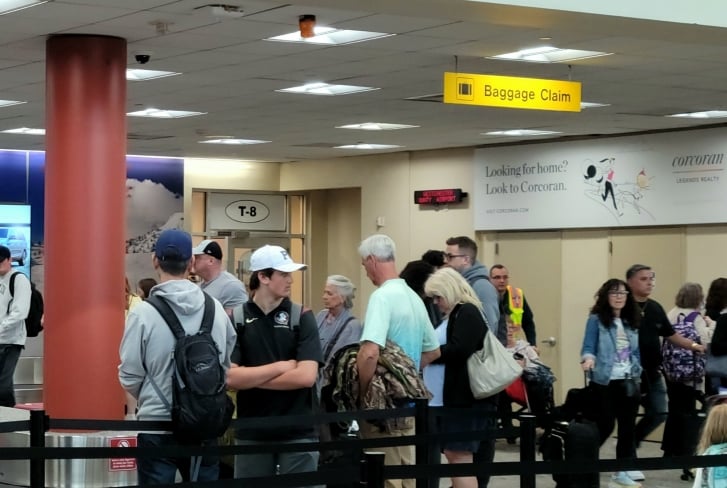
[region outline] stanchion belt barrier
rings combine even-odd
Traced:
[[[0,423],[0,433],[7,433],[21,431],[25,431],[30,430],[30,420],[24,421],[14,421],[4,422]]]
[[[485,430],[447,433],[421,433],[417,435],[364,439],[350,439],[321,442],[286,444],[269,443],[258,445],[211,446],[123,447],[22,447],[0,448],[0,460],[28,460],[67,459],[188,457],[194,455],[224,455],[267,452],[287,452],[342,449],[363,451],[374,448],[408,445],[422,445],[435,439],[439,441],[454,439],[466,440],[483,439]],[[721,455],[656,458],[596,460],[571,463],[564,461],[536,461],[498,462],[485,465],[461,464],[384,466],[385,479],[474,476],[487,473],[492,476],[528,475],[562,473],[586,473],[629,470],[653,470],[727,465],[727,454]],[[339,421],[381,419],[415,416],[417,409],[413,408],[388,409],[292,416],[237,419],[231,424],[237,428],[276,428],[327,423]],[[330,483],[350,483],[359,481],[361,477],[360,468],[353,466],[315,472],[280,475],[262,478],[245,478],[245,485],[249,487],[259,486],[269,488],[302,486]],[[67,419],[51,419],[46,416],[45,429],[128,431],[170,431],[171,422]],[[444,417],[468,415],[493,416],[497,414],[470,409],[428,408],[428,414]],[[165,487],[239,487],[239,478],[206,482],[182,483],[158,486]],[[0,433],[30,430],[30,421],[0,422]],[[521,434],[521,428],[512,428],[513,433]]]

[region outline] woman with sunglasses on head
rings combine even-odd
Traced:
[[[639,315],[637,306],[626,283],[618,279],[610,279],[601,286],[596,295],[596,299],[587,322],[581,355],[581,363],[583,370],[590,373],[591,382],[590,387],[594,395],[594,410],[592,417],[598,424],[601,446],[612,432],[616,421],[618,421],[618,437],[616,455],[618,459],[636,458],[634,429],[639,403],[638,385],[642,370],[639,351],[637,330]],[[613,475],[610,486],[617,487],[641,487],[639,483],[631,479],[624,470]]]
[[[483,431],[483,440],[446,440],[441,442],[442,451],[450,464],[473,462],[473,454],[479,452],[490,463],[494,457],[496,396],[476,401],[470,388],[467,359],[483,346],[485,335],[490,332],[481,310],[481,303],[474,291],[461,274],[451,268],[441,268],[432,274],[426,282],[424,288],[426,295],[432,298],[444,317],[436,331],[440,344],[441,356],[431,364],[424,368],[424,381],[433,396],[429,405],[462,409],[462,415],[448,415],[437,418],[439,430],[444,433]],[[473,476],[452,478],[453,488],[467,488],[486,487],[490,476],[486,474],[477,478]]]

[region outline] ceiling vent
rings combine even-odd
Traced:
[[[194,8],[195,10],[202,9],[209,9],[211,15],[216,18],[221,19],[235,19],[240,18],[244,16],[244,12],[243,8],[235,5],[221,4],[209,4]]]

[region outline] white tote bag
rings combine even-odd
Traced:
[[[471,355],[467,360],[467,365],[470,387],[475,399],[483,399],[494,395],[502,391],[522,374],[522,367],[498,340],[493,333],[487,330],[483,343],[483,347]]]

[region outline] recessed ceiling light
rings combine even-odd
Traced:
[[[582,59],[611,55],[612,53],[593,51],[566,49],[562,49],[550,46],[543,46],[535,48],[525,49],[518,51],[487,57],[487,59],[493,59],[547,63],[552,63],[572,61]]]
[[[606,106],[610,106],[611,104],[598,103],[594,102],[581,102],[580,105],[581,109],[594,108],[602,107]]]
[[[379,88],[359,86],[349,85],[338,85],[323,83],[310,83],[304,85],[288,88],[275,90],[279,92],[293,93],[328,96],[343,95],[378,90]]]
[[[272,141],[258,140],[247,139],[229,138],[218,138],[214,139],[211,139],[199,141],[199,143],[216,144],[239,145],[247,145],[268,143]]]
[[[395,35],[395,34],[375,32],[338,29],[327,27],[315,27],[314,30],[315,35],[313,37],[303,38],[298,30],[291,33],[263,39],[267,41],[302,43],[332,45],[342,45],[378,39]]]
[[[21,127],[22,128],[9,129],[1,131],[0,132],[11,134],[37,135],[45,135],[45,129]]]
[[[709,110],[711,111],[706,111],[686,113],[682,113],[667,115],[667,117],[695,118],[701,119],[716,118],[722,118],[727,117],[727,111],[719,110]]]
[[[0,107],[6,107],[21,104],[27,103],[28,102],[22,101],[4,100],[0,100]]]
[[[0,16],[31,7],[40,5],[48,2],[50,0],[2,0],[0,3]]]
[[[416,125],[396,124],[387,123],[365,122],[367,123],[351,124],[339,126],[335,128],[345,129],[349,129],[370,130],[374,131],[385,130],[394,130],[411,128],[415,128],[420,127]]]
[[[350,149],[369,150],[373,150],[390,149],[404,147],[399,145],[377,144],[358,143],[355,144],[336,146],[333,148],[340,149]]]
[[[182,74],[178,72],[156,70],[138,69],[126,69],[126,79],[130,81],[144,81],[161,78],[178,75]]]
[[[562,132],[539,130],[516,129],[514,130],[493,131],[480,134],[482,135],[499,136],[534,136],[543,135],[558,134]]]
[[[207,112],[186,111],[178,110],[169,110],[150,108],[145,110],[130,112],[126,116],[157,118],[179,118],[203,115]]]

